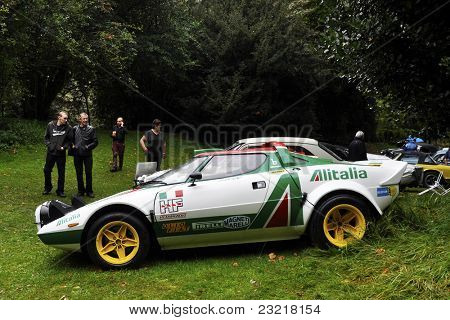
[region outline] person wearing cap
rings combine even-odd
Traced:
[[[364,141],[364,132],[360,131],[358,131],[355,136],[354,140],[350,143],[349,148],[349,155],[348,160],[351,161],[361,161],[368,160],[367,155],[367,153]]]
[[[145,132],[145,133],[140,140],[140,144],[142,149],[146,155],[146,162],[156,162],[157,166],[156,170],[159,171],[160,169],[162,159],[165,159],[166,155],[166,145],[163,134],[161,131],[161,122],[159,119],[155,119],[152,124],[152,129]]]

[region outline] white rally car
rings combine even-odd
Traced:
[[[58,201],[49,201],[37,207],[35,214],[35,221],[38,227],[38,237],[47,245],[69,250],[85,251],[94,262],[104,267],[117,268],[135,265],[143,261],[150,251],[159,247],[163,250],[299,238],[307,229],[315,245],[326,248],[330,246],[343,247],[353,240],[362,238],[366,230],[367,220],[381,215],[398,195],[398,185],[407,164],[400,161],[388,166],[351,165],[335,164],[325,160],[302,156],[291,152],[282,144],[274,143],[271,147],[233,151],[222,151],[199,154],[184,164],[163,174],[156,179],[144,182],[134,188],[87,205],[75,202],[70,206]]]

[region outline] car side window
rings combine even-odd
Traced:
[[[213,157],[201,171],[202,175],[202,180],[216,179],[234,176],[250,172],[258,168],[265,162],[266,158],[266,154],[240,154],[238,155],[218,155]]]
[[[314,154],[307,149],[301,146],[293,145],[288,145],[287,147],[290,152],[296,153],[301,155],[314,156]]]

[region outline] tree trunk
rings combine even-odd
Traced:
[[[23,104],[23,117],[25,118],[43,120],[48,120],[50,116],[50,107],[57,95],[63,88],[67,80],[68,72],[66,69],[57,69],[50,73],[44,73],[35,71],[29,74],[27,86],[30,95],[25,100]]]

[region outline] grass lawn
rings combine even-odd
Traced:
[[[102,271],[81,254],[69,254],[42,244],[36,235],[34,212],[37,205],[56,196],[42,196],[45,150],[42,145],[19,147],[15,153],[0,152],[0,268],[0,298],[5,299],[449,299],[449,225],[450,197],[442,198],[418,197],[416,191],[404,192],[381,220],[371,227],[365,240],[346,250],[321,250],[311,247],[306,239],[291,241],[170,251],[155,254],[139,269],[116,271]],[[97,200],[132,186],[137,155],[136,131],[128,136],[124,171],[116,173],[109,173],[109,162],[111,158],[111,140],[106,131],[99,134],[100,144],[94,154],[94,190]],[[163,167],[170,167],[186,159],[196,146],[170,136],[168,158]],[[66,192],[68,196],[76,193],[76,182],[73,161],[69,156],[66,167]],[[268,253],[275,253],[278,257],[271,262]],[[53,178],[56,187],[56,167]]]

